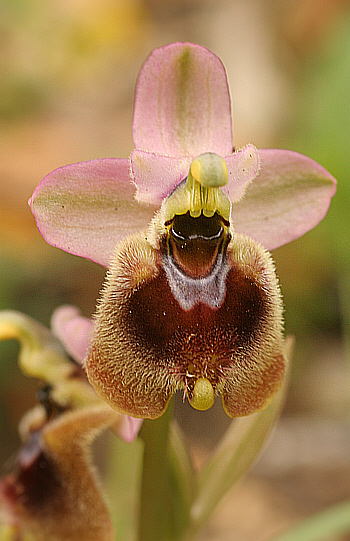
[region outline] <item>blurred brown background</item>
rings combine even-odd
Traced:
[[[43,175],[62,165],[88,159],[111,156],[127,157],[133,147],[131,130],[134,84],[142,62],[153,48],[174,41],[192,41],[206,46],[222,58],[227,70],[233,103],[235,147],[254,142],[257,147],[280,147],[299,151],[317,160],[339,180],[339,189],[326,219],[311,233],[274,253],[286,305],[286,330],[297,337],[292,383],[283,418],[270,441],[269,447],[248,478],[228,495],[202,536],[202,541],[261,541],[300,519],[350,496],[349,416],[350,306],[350,1],[337,0],[99,0],[0,0],[0,309],[19,309],[47,324],[53,309],[63,303],[76,304],[87,317],[91,314],[105,272],[96,265],[47,246],[38,233],[26,201]],[[0,465],[7,462],[18,446],[16,429],[19,418],[34,401],[36,385],[20,375],[15,362],[18,348],[14,342],[0,343]],[[204,458],[227,421],[218,403],[211,411],[201,415],[178,402],[177,414],[194,446],[198,460]]]

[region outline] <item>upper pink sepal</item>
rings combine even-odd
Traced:
[[[130,179],[128,159],[106,158],[77,163],[56,169],[43,179],[34,192],[29,202],[38,227],[45,240],[50,244],[73,254],[88,258],[102,265],[108,266],[113,250],[118,242],[126,236],[147,226],[155,211],[155,207],[142,205],[134,200],[135,188]]]
[[[233,149],[230,99],[225,69],[220,59],[204,47],[187,43],[173,43],[155,50],[149,56],[141,68],[136,85],[133,126],[133,135],[135,148],[164,155],[177,156],[187,155],[195,157],[204,152],[214,152],[223,156],[230,154]]]
[[[292,151],[273,149],[259,149],[260,163],[260,172],[253,182],[248,186],[245,195],[238,203],[233,205],[231,215],[231,223],[236,231],[249,236],[260,243],[269,250],[274,249],[298,238],[314,227],[323,219],[327,212],[332,198],[336,190],[336,181],[330,173],[315,161],[301,154]]]
[[[225,156],[225,160],[229,175],[227,184],[222,188],[232,202],[238,201],[243,195],[247,187],[256,176],[258,174],[260,162],[259,158],[259,154],[257,150],[253,145],[250,144],[235,152],[229,156]]]
[[[164,198],[170,194],[182,180],[184,180],[187,176],[191,161],[190,157],[174,157],[159,155],[139,150],[134,150],[130,156],[132,176],[137,189],[136,198],[139,202],[149,203],[160,206]]]
[[[81,316],[79,309],[73,306],[67,305],[62,305],[53,312],[51,319],[51,328],[53,333],[60,341],[64,346],[68,354],[76,361],[82,365],[89,343],[93,326],[93,323],[91,319]]]

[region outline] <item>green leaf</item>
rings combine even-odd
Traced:
[[[174,531],[176,535],[176,539],[182,539],[183,532],[188,525],[190,516],[190,511],[196,490],[197,482],[196,476],[190,456],[180,430],[176,423],[172,423],[170,428],[168,452],[169,460],[169,475],[170,485],[173,501],[173,523]]]

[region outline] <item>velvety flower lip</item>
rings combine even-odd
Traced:
[[[45,419],[45,413],[42,411],[42,423],[38,425],[36,416],[27,416],[25,437],[17,459],[15,471],[0,481],[0,505],[5,523],[12,526],[11,539],[31,539],[39,541],[60,541],[85,539],[91,541],[98,539],[102,541],[113,541],[115,534],[108,507],[101,489],[101,485],[90,457],[90,447],[94,439],[102,430],[112,426],[119,414],[104,404],[100,404],[65,413],[52,420]]]
[[[133,128],[135,148],[129,159],[117,158],[98,159],[60,167],[45,177],[35,190],[30,200],[30,205],[40,231],[47,242],[70,253],[91,259],[105,266],[109,265],[114,247],[125,237],[146,227],[163,200],[187,175],[192,159],[204,152],[214,152],[226,158],[230,181],[222,188],[233,202],[231,223],[237,232],[249,235],[268,249],[276,248],[299,237],[315,226],[325,216],[336,187],[336,181],[328,172],[313,160],[295,152],[280,150],[257,150],[251,144],[232,154],[233,145],[230,100],[225,70],[219,58],[202,46],[185,43],[174,43],[154,50],[142,66],[136,87]]]
[[[259,149],[260,163],[260,171],[258,176],[247,188],[245,196],[232,207],[231,222],[235,231],[249,236],[269,250],[275,249],[300,237],[313,228],[324,218],[328,211],[331,200],[335,193],[337,183],[333,176],[323,167],[312,159],[293,151],[276,149]]]

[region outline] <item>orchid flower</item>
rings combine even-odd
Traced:
[[[17,458],[15,471],[0,481],[0,513],[4,522],[7,526],[1,538],[11,541],[49,541],[80,540],[93,541],[97,539],[104,541],[112,541],[115,537],[109,510],[91,461],[89,449],[94,439],[102,430],[112,426],[116,422],[118,413],[107,405],[102,403],[94,406],[89,406],[66,413],[49,420],[43,408],[34,409],[22,421],[23,444]]]
[[[21,346],[19,358],[20,367],[26,375],[38,378],[46,383],[39,393],[40,402],[22,418],[19,428],[22,443],[13,471],[0,481],[0,514],[3,524],[0,533],[0,539],[24,541],[37,540],[53,541],[78,539],[112,541],[114,537],[114,531],[108,508],[90,457],[90,446],[99,432],[110,427],[116,431],[123,423],[125,417],[105,404],[96,394],[87,381],[81,366],[69,359],[62,343],[46,328],[28,316],[17,312],[3,311],[0,315],[0,339],[17,338]],[[60,333],[63,328],[61,321],[65,321],[65,341],[73,346],[77,339],[79,345],[76,350],[86,342],[90,329],[89,320],[80,317],[74,307],[62,307],[54,313],[55,327]]]
[[[13,472],[0,481],[0,518],[3,524],[0,528],[0,539],[11,541],[58,541],[79,539],[109,541],[114,540],[114,531],[109,510],[90,456],[90,448],[93,441],[100,432],[109,428],[127,442],[134,441],[142,421],[124,415],[107,405],[95,392],[89,383],[81,366],[92,330],[92,321],[81,316],[78,309],[72,306],[61,306],[53,312],[50,330],[26,315],[15,311],[0,311],[0,340],[16,339],[20,342],[19,365],[24,374],[41,380],[45,384],[38,393],[39,403],[24,415],[19,426],[19,433],[22,441]]]
[[[281,294],[269,251],[299,237],[315,226],[325,216],[336,187],[335,179],[321,166],[309,158],[291,151],[266,149],[257,150],[251,143],[238,151],[233,146],[230,100],[225,70],[220,60],[204,47],[187,43],[175,43],[154,50],[141,68],[136,87],[133,126],[134,149],[129,159],[106,158],[65,166],[46,176],[33,193],[30,204],[41,234],[50,244],[108,267],[106,282],[97,308],[90,347],[84,362],[88,378],[98,394],[114,408],[133,417],[156,418],[163,414],[172,395],[180,389],[196,409],[205,410],[212,405],[217,394],[221,394],[224,409],[230,417],[246,415],[266,407],[282,382],[286,366]]]

